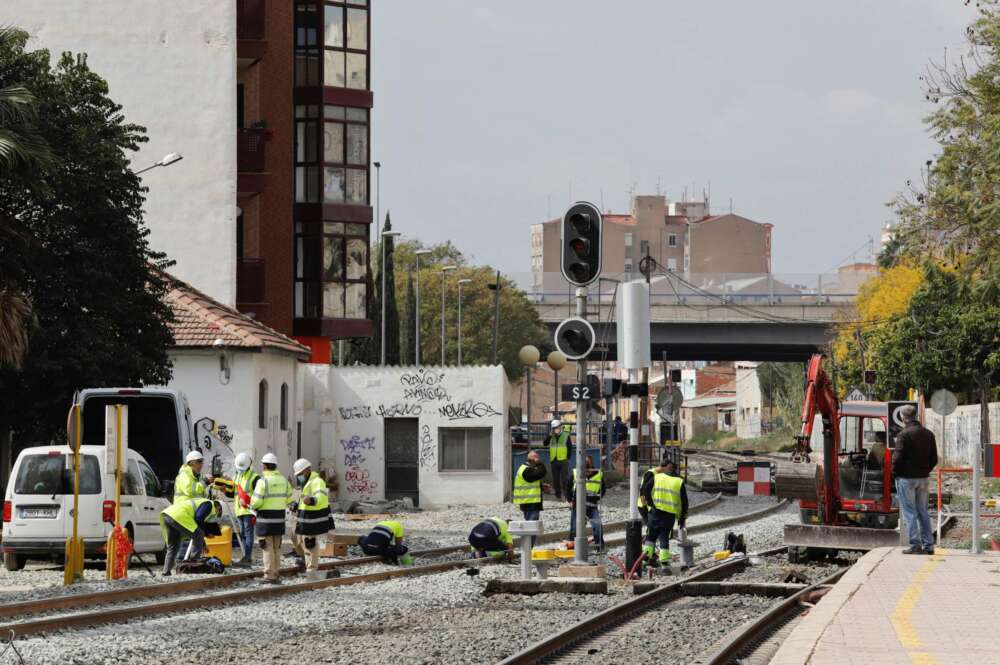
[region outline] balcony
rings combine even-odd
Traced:
[[[237,0],[237,57],[240,67],[246,67],[252,65],[263,57],[266,51],[267,44],[265,40],[266,10],[266,0]]]
[[[237,143],[237,160],[239,172],[262,173],[265,169],[265,129],[240,128],[238,132]]]

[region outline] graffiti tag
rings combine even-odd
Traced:
[[[372,413],[371,406],[363,406],[341,407],[339,409],[340,416],[342,420],[347,420],[371,417]]]
[[[441,417],[451,420],[470,419],[502,415],[494,407],[484,402],[477,402],[473,400],[467,400],[461,403],[447,404],[439,407],[439,413]]]
[[[445,374],[441,372],[428,371],[422,368],[416,371],[402,374],[399,381],[404,387],[404,399],[421,402],[440,401],[451,401],[451,397],[443,384]]]
[[[419,416],[422,412],[422,406],[419,404],[412,404],[397,403],[388,405],[384,404],[378,406],[376,410],[376,414],[381,417],[396,417]]]
[[[378,486],[377,482],[371,479],[370,472],[366,469],[357,466],[353,466],[345,472],[344,478],[347,492],[357,495],[371,495],[376,490]]]
[[[436,461],[436,447],[428,425],[423,425],[420,438],[419,464],[423,468],[433,468]]]

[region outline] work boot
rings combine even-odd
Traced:
[[[925,555],[933,555],[935,554],[935,550],[933,546],[928,548],[923,548],[921,553]]]
[[[924,554],[924,550],[922,548],[918,547],[911,546],[911,547],[902,551],[902,554],[913,555],[919,555]]]

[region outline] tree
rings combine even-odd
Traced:
[[[163,255],[150,249],[142,218],[143,192],[139,178],[129,169],[128,154],[145,141],[144,128],[125,122],[121,107],[108,96],[108,84],[87,67],[85,58],[65,54],[50,68],[48,51],[25,51],[26,37],[22,32],[16,39],[0,43],[0,89],[18,82],[33,93],[38,108],[35,126],[40,137],[51,147],[52,159],[29,173],[18,169],[0,181],[0,219],[15,219],[27,242],[20,249],[0,242],[0,266],[18,265],[24,274],[20,286],[31,301],[37,323],[29,332],[30,346],[21,371],[0,368],[0,433],[13,428],[22,444],[56,439],[64,428],[67,410],[75,390],[89,386],[160,384],[169,382],[170,308],[163,302],[166,286],[159,273],[170,264]]]
[[[403,347],[402,362],[406,364],[411,364],[415,363],[415,354],[416,342],[415,338],[416,316],[416,309],[414,283],[412,272],[406,272],[407,283],[406,292],[406,324],[400,332]]]
[[[439,364],[441,356],[441,303],[442,285],[445,291],[445,350],[448,363],[457,361],[457,279],[472,279],[463,289],[463,364],[486,364],[490,360],[494,311],[494,297],[489,285],[495,282],[496,270],[489,266],[472,266],[461,252],[449,242],[427,247],[417,240],[400,242],[395,249],[395,259],[401,268],[412,274],[416,266],[416,250],[428,249],[431,253],[420,257],[420,276],[421,359],[424,364]],[[510,280],[501,277],[500,322],[498,345],[498,361],[512,380],[520,376],[523,371],[517,357],[518,350],[525,344],[533,344],[541,349],[544,355],[553,348],[550,333],[546,330],[524,292]],[[447,265],[457,266],[452,273],[442,273],[441,268]],[[402,275],[397,275],[398,287],[403,288]],[[414,316],[409,325],[416,325]]]
[[[760,385],[761,394],[768,405],[769,413],[776,410],[772,424],[776,429],[785,428],[796,429],[800,423],[802,406],[804,398],[805,369],[803,363],[784,363],[766,362],[759,365],[756,372]]]
[[[383,296],[380,292],[380,299],[385,296],[386,302],[385,310],[386,314],[386,365],[400,365],[400,340],[399,317],[396,294],[397,289],[394,265],[394,237],[388,237],[384,239],[385,245],[385,278],[386,292]],[[387,213],[383,231],[391,231],[391,221],[388,211]],[[380,278],[380,288],[382,282]]]
[[[926,119],[931,133],[941,146],[937,160],[927,160],[926,182],[897,197],[895,208],[900,221],[896,229],[899,254],[948,262],[958,268],[963,280],[961,289],[970,291],[979,302],[990,303],[1000,298],[1000,134],[1000,17],[998,0],[980,0],[976,3],[980,16],[966,31],[971,54],[939,65],[931,64],[923,79],[926,99],[939,107]]]
[[[0,367],[7,366],[20,368],[28,352],[28,326],[31,319],[31,304],[22,288],[24,267],[23,258],[27,238],[15,216],[0,214],[0,244],[9,248],[6,252],[0,251]],[[0,178],[7,178],[16,173],[31,174],[40,166],[51,164],[52,156],[48,145],[37,129],[37,99],[21,82],[6,81],[0,85]],[[0,50],[14,48],[26,39],[26,33],[15,28],[0,28]],[[0,438],[6,434],[0,431]]]

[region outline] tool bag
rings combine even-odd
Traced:
[[[222,574],[225,570],[225,566],[219,558],[214,557],[202,557],[197,559],[179,562],[177,565],[177,572],[187,574]]]

